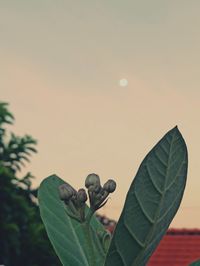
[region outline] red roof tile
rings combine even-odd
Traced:
[[[169,229],[167,233],[161,241],[159,245],[151,257],[147,266],[188,266],[192,262],[200,258],[200,229]]]

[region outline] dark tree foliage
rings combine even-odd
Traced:
[[[14,116],[9,112],[7,103],[0,102],[0,265],[2,264],[6,266],[52,266],[61,265],[49,241],[44,227],[40,217],[37,202],[37,190],[31,188],[31,180],[33,177],[29,172],[22,178],[18,178],[18,173],[29,159],[32,153],[36,153],[35,147],[37,143],[32,137],[27,135],[20,137],[8,132],[6,125],[14,123]]]

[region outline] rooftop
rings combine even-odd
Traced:
[[[153,254],[147,266],[187,266],[196,260],[200,259],[200,229],[169,229],[166,235],[164,236],[159,245]]]

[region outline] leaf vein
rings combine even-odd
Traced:
[[[136,190],[134,191],[135,197],[143,213],[148,220],[149,222],[153,224],[155,222],[148,214],[144,208],[137,194]]]
[[[159,194],[163,195],[161,194],[163,193],[157,185],[155,181],[153,179],[151,175],[150,169],[149,168],[147,163],[146,165],[147,173],[148,173],[150,181],[151,181],[154,187],[157,191],[158,193],[159,191]]]

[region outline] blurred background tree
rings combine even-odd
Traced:
[[[3,264],[7,266],[52,266],[61,265],[49,241],[43,224],[40,217],[37,202],[37,189],[31,189],[31,180],[33,177],[29,172],[22,178],[18,178],[18,172],[25,166],[25,162],[29,162],[31,154],[36,153],[36,140],[28,135],[21,137],[17,136],[13,133],[9,133],[5,126],[15,123],[13,114],[9,112],[7,103],[0,102],[0,264]]]

